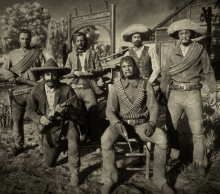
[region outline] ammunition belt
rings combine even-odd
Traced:
[[[139,93],[137,98],[133,104],[131,102],[128,98],[125,93],[125,91],[121,83],[121,78],[116,78],[114,84],[125,105],[128,107],[123,111],[126,116],[126,114],[130,114],[130,113],[133,109],[135,112],[139,112],[141,110],[141,106],[145,97],[145,93],[146,81],[143,80],[142,83],[142,87],[140,88]]]

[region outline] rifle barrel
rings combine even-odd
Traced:
[[[100,59],[100,61],[107,59],[110,57],[114,56],[125,51],[129,50],[131,48],[127,48],[123,50],[118,52],[119,53],[115,53],[106,57]]]
[[[76,97],[76,95],[74,95],[74,96],[70,98],[64,102],[59,106],[64,107],[68,102]]]

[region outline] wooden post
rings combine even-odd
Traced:
[[[148,179],[149,179],[150,171],[150,160],[151,146],[151,142],[147,142],[145,146],[146,152],[146,173],[145,178]]]
[[[112,4],[111,4],[111,25],[110,29],[111,39],[111,54],[115,53],[115,32],[116,32],[115,30],[116,26],[115,28],[116,24],[115,26],[116,22],[116,5]]]
[[[92,13],[92,9],[90,4],[85,4],[89,7],[88,8],[90,15]]]
[[[68,33],[67,31],[68,35],[67,37],[69,38],[67,40],[68,52],[71,52],[71,17],[72,15],[68,13],[67,16],[67,23]]]
[[[211,32],[212,28],[211,30],[212,15],[212,7],[208,7],[208,21],[207,26],[208,40],[207,48],[207,52],[210,58],[211,54]]]
[[[105,5],[106,9],[107,11],[108,9],[108,1],[104,0],[103,1]]]
[[[77,8],[73,7],[72,8],[74,11],[76,16],[78,16]]]
[[[208,7],[208,9],[207,9],[204,7],[202,7],[202,9],[204,13],[204,17],[205,21],[207,24],[207,32],[208,38],[207,36],[208,42],[206,46],[206,49],[209,56],[210,58],[211,52],[211,29],[212,31],[211,27],[212,17],[213,16],[212,11],[212,7]]]

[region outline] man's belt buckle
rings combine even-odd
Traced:
[[[130,125],[135,125],[135,120],[129,120],[126,122]]]
[[[186,85],[182,84],[180,85],[179,86],[179,90],[184,91],[187,89]]]

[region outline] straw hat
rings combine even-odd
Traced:
[[[173,38],[178,39],[178,32],[181,30],[189,30],[194,31],[197,35],[197,37],[202,36],[204,32],[203,31],[202,27],[201,27],[197,24],[192,21],[193,20],[188,19],[184,19],[184,20],[177,21],[171,24],[167,30],[168,34],[169,35]]]
[[[126,42],[131,42],[132,36],[132,35],[137,34],[141,34],[142,40],[142,41],[146,41],[150,40],[151,32],[151,30],[146,26],[142,24],[134,24],[130,26],[125,29],[122,33],[122,39]]]
[[[42,67],[36,67],[31,69],[32,72],[40,73],[40,74],[44,71],[54,71],[54,70],[58,71],[60,76],[67,74],[71,72],[71,69],[62,67],[59,67],[55,61],[51,58],[49,58],[46,62],[44,66]]]

